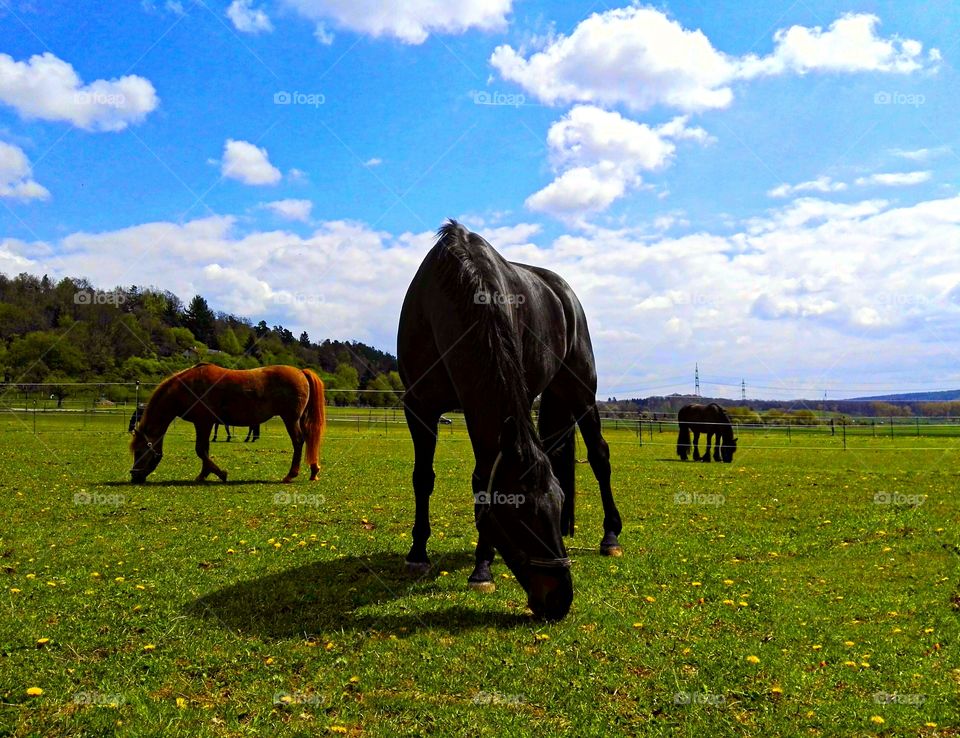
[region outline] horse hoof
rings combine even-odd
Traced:
[[[407,573],[412,576],[420,577],[428,573],[431,567],[429,562],[416,562],[406,561],[405,564]]]
[[[623,553],[622,547],[618,545],[615,546],[601,547],[601,554],[605,556],[618,557],[622,557]]]
[[[287,476],[289,477],[284,477],[281,481],[281,483],[287,484],[292,483],[293,479],[294,478]]]
[[[491,581],[471,581],[467,583],[471,590],[481,593],[487,594],[495,592],[497,586]]]

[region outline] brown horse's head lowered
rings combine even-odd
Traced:
[[[310,480],[316,480],[319,469],[319,452],[325,417],[324,385],[314,372],[283,365],[270,366],[249,370],[232,370],[204,363],[173,375],[160,384],[151,397],[140,421],[134,430],[130,447],[133,454],[133,465],[130,471],[132,483],[141,483],[157,468],[163,456],[163,438],[169,426],[176,416],[193,423],[196,431],[196,452],[203,464],[196,481],[202,481],[212,472],[225,482],[228,475],[209,458],[209,440],[212,427],[218,422],[230,425],[255,426],[279,414],[293,443],[293,458],[290,469],[282,481],[289,482],[298,475],[304,446],[311,471]]]

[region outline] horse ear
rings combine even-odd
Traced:
[[[518,440],[519,432],[516,417],[510,416],[504,422],[501,428],[499,440],[500,451],[504,457],[511,458],[517,458],[519,455],[519,445]]]

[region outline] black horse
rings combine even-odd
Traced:
[[[418,573],[430,567],[425,544],[430,534],[429,501],[434,485],[433,461],[441,413],[462,407],[476,460],[472,478],[478,539],[475,568],[468,582],[482,591],[494,588],[490,567],[497,549],[526,592],[534,615],[558,620],[567,614],[573,598],[570,562],[561,537],[574,531],[575,425],[579,426],[588,450],[589,461],[600,486],[604,515],[604,535],[600,545],[602,554],[621,555],[618,536],[623,526],[611,492],[609,450],[603,438],[595,400],[597,381],[593,353],[584,312],[575,294],[563,279],[546,269],[507,262],[482,238],[450,220],[439,230],[436,244],[423,261],[406,294],[400,318],[398,337],[399,370],[405,389],[404,410],[415,451],[413,478],[416,506],[412,546],[407,556],[407,568]],[[531,406],[540,395],[539,436],[530,417]]]
[[[691,448],[690,432],[693,432],[692,448],[694,461],[711,462],[711,441],[715,435],[716,439],[712,460],[730,463],[736,450],[737,443],[730,418],[721,406],[715,403],[709,405],[693,404],[682,407],[678,414],[679,429],[677,447],[677,453],[682,460],[686,461]],[[706,453],[701,457],[698,448],[700,433],[706,433]]]

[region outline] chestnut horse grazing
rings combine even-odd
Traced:
[[[196,452],[203,464],[196,481],[203,481],[212,472],[224,482],[228,475],[209,458],[209,440],[212,427],[217,422],[237,426],[256,426],[277,415],[282,418],[293,445],[293,457],[290,469],[282,481],[289,482],[298,476],[304,444],[311,471],[310,480],[316,480],[319,469],[319,452],[325,419],[324,384],[314,372],[283,365],[277,365],[248,370],[232,370],[206,363],[201,363],[173,375],[162,382],[153,393],[135,430],[130,446],[134,456],[131,481],[142,484],[162,459],[164,434],[172,421],[179,417],[194,424],[196,432]]]

